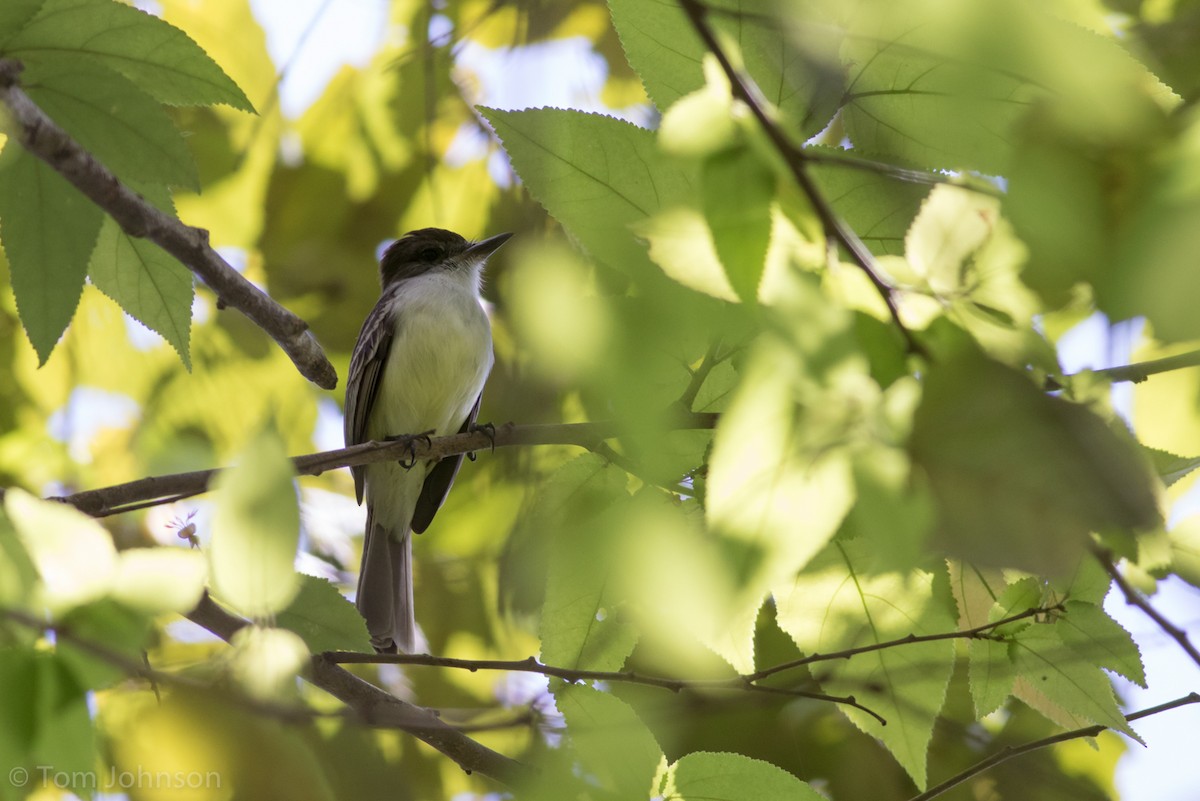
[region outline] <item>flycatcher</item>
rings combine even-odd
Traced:
[[[382,295],[364,322],[352,355],[345,402],[345,445],[417,434],[444,436],[473,428],[483,387],[494,362],[490,324],[481,303],[480,288],[485,261],[512,235],[507,233],[473,243],[447,230],[429,228],[408,232],[385,250],[380,263]],[[461,454],[438,461],[380,462],[351,468],[359,504],[366,498],[367,519],[356,605],[365,619],[374,646],[379,652],[413,651],[416,634],[413,601],[411,534],[424,532],[445,499],[463,460]]]

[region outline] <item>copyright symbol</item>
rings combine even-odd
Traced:
[[[10,770],[8,776],[11,785],[15,787],[23,787],[27,785],[30,777],[29,771],[25,768],[21,767],[17,767]]]

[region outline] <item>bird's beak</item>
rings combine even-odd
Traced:
[[[466,250],[464,255],[473,260],[483,261],[501,247],[506,241],[512,237],[513,233],[502,233],[472,244]]]

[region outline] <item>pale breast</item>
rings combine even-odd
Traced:
[[[412,279],[397,298],[397,334],[392,344],[367,429],[370,439],[433,430],[439,435],[455,433],[466,417],[482,389],[493,363],[490,324],[471,287],[452,275],[436,274]]]

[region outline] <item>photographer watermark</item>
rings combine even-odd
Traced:
[[[222,785],[220,772],[215,771],[159,770],[146,769],[140,766],[133,768],[122,768],[111,766],[104,770],[76,771],[60,770],[48,765],[36,765],[31,767],[16,767],[9,770],[7,777],[10,785],[14,787],[44,787],[51,786],[61,789],[119,790],[142,789],[219,789]]]

